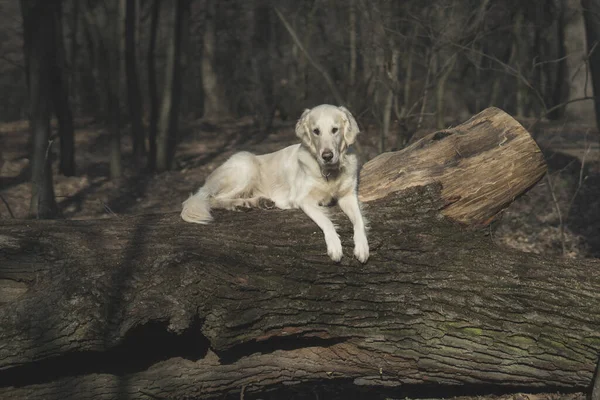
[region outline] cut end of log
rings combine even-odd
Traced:
[[[401,151],[382,154],[365,164],[361,171],[360,178],[359,198],[363,203],[383,198],[393,193],[417,186],[439,182],[442,186],[443,215],[462,224],[479,227],[488,225],[497,214],[541,179],[548,169],[541,151],[527,130],[517,121],[504,111],[493,107],[484,110],[467,121],[453,128],[432,133]]]

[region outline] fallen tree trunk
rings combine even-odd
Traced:
[[[474,197],[471,177],[485,172],[486,152],[493,152],[505,167],[524,164],[519,174],[499,174],[479,189],[513,199],[541,177],[546,167],[534,141],[502,112],[493,108],[464,125],[433,135],[398,154],[383,155],[409,173],[394,177],[387,161],[385,179],[373,171],[377,158],[365,165],[361,178],[361,196],[370,200],[366,211],[370,224],[371,260],[364,266],[352,258],[351,225],[337,213],[346,256],[339,265],[327,258],[322,233],[301,211],[216,212],[214,224],[203,226],[181,223],[177,214],[139,216],[98,221],[3,221],[0,225],[0,297],[5,304],[0,309],[0,398],[56,399],[239,398],[264,390],[310,393],[316,383],[352,388],[375,386],[401,398],[412,388],[422,395],[426,388],[439,389],[438,394],[449,394],[450,388],[493,390],[503,387],[582,390],[590,386],[600,344],[600,262],[593,260],[554,260],[497,247],[484,231],[466,228],[487,222],[507,201]],[[412,184],[406,180],[419,174],[410,155],[424,148],[435,151],[449,139],[462,155],[450,162],[441,154]],[[462,146],[483,129],[502,143],[481,146],[469,156]],[[461,197],[448,190],[448,182],[465,182]],[[387,193],[378,197],[374,181],[379,179]],[[497,133],[508,128],[513,135]],[[487,200],[487,208],[476,205]]]

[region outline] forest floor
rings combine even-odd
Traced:
[[[187,123],[178,146],[173,171],[157,174],[149,174],[130,163],[131,146],[128,135],[123,135],[124,176],[117,180],[108,180],[109,139],[107,132],[91,120],[82,118],[76,122],[76,155],[77,177],[65,177],[58,174],[58,142],[54,143],[49,153],[53,160],[55,194],[63,216],[70,219],[113,218],[129,214],[170,212],[180,210],[181,202],[201,185],[211,171],[236,151],[247,150],[258,153],[271,152],[297,142],[293,130],[294,122],[277,122],[269,135],[260,134],[249,118],[221,123],[217,126],[199,121]],[[527,193],[514,201],[488,230],[497,244],[526,251],[551,256],[563,256],[577,258],[600,257],[600,138],[595,127],[565,122],[542,122],[531,128],[532,121],[522,120],[523,125],[530,130],[546,157],[550,172]],[[27,217],[30,197],[27,121],[0,124],[0,219]],[[362,163],[378,154],[378,136],[374,127],[368,127],[360,136]],[[510,400],[585,399],[582,393],[565,394],[524,394],[484,398]],[[395,135],[386,142],[394,143]]]

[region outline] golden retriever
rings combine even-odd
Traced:
[[[353,224],[354,232],[354,256],[364,264],[369,258],[369,249],[365,225],[357,195],[357,182],[358,168],[356,156],[347,152],[348,147],[355,142],[359,129],[354,117],[345,107],[324,104],[304,111],[296,125],[296,134],[302,142],[269,154],[257,155],[246,152],[236,153],[209,175],[204,184],[196,193],[183,202],[182,219],[188,222],[204,224],[212,220],[210,208],[235,209],[239,207],[256,207],[271,202],[280,209],[301,208],[323,231],[329,257],[338,263],[342,257],[342,245],[333,223],[328,217],[325,206],[336,201]]]

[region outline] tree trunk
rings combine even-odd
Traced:
[[[159,104],[156,77],[156,67],[155,52],[157,37],[160,12],[161,0],[154,0],[152,4],[152,8],[150,34],[147,57],[148,73],[148,84],[150,103],[149,139],[149,148],[148,167],[153,172],[156,168],[157,145],[156,140],[158,127],[158,122]]]
[[[544,66],[544,71],[548,74],[546,89],[548,99],[546,107],[551,109],[563,103],[566,99],[569,91],[568,84],[569,79],[567,67],[567,50],[565,45],[566,5],[564,0],[553,0],[552,5],[556,9],[555,14],[554,21],[550,28],[551,34],[546,39],[551,59]],[[565,107],[559,107],[547,114],[547,118],[556,120],[563,119],[565,112]]]
[[[392,123],[392,112],[398,88],[398,66],[400,54],[400,50],[396,46],[393,40],[390,40],[391,56],[389,63],[389,68],[387,72],[388,77],[387,81],[389,86],[387,89],[383,110],[382,121],[382,128],[380,140],[379,150],[380,154],[386,151],[386,140],[389,135],[390,128]]]
[[[268,1],[262,0],[256,0],[253,2],[252,17],[253,15],[252,24],[251,49],[252,53],[251,60],[254,82],[254,88],[253,92],[254,96],[255,118],[260,131],[264,134],[268,132],[272,125],[274,114],[275,102],[273,90],[273,72],[271,58],[272,40],[271,33],[272,29],[271,12],[271,8]]]
[[[217,48],[216,25],[217,9],[217,0],[206,0],[206,5],[205,22],[203,40],[202,71],[202,80],[204,92],[204,119],[216,121],[230,116],[230,111],[225,97],[224,90],[219,81],[216,54]]]
[[[523,118],[525,115],[525,103],[527,95],[527,90],[524,83],[525,77],[523,71],[525,63],[523,59],[524,57],[524,41],[522,36],[524,15],[524,11],[520,8],[516,11],[516,15],[513,22],[512,49],[511,55],[509,61],[509,65],[516,65],[517,72],[516,81],[516,104],[515,113],[518,118]]]
[[[366,202],[379,199],[417,184],[426,185],[437,182],[442,184],[442,197],[445,204],[444,214],[457,222],[471,226],[487,226],[498,213],[543,176],[546,167],[540,150],[524,128],[510,116],[497,108],[488,108],[461,125],[432,134],[399,152],[385,153],[365,164],[361,171],[360,200]],[[507,165],[506,153],[511,153],[510,161]],[[501,128],[495,124],[503,124]]]
[[[372,255],[366,267],[349,257],[334,265],[326,256],[322,235],[310,220],[299,210],[234,212],[215,211],[215,223],[204,226],[182,223],[177,214],[149,215],[101,221],[41,221],[29,223],[7,220],[0,222],[0,298],[5,304],[0,310],[0,393],[3,398],[53,399],[242,398],[248,394],[281,398],[302,395],[317,396],[334,385],[336,395],[321,398],[347,398],[369,388],[372,397],[394,397],[505,390],[586,390],[590,385],[600,347],[600,281],[598,260],[554,260],[497,247],[486,233],[472,228],[498,211],[506,190],[514,197],[538,181],[546,170],[542,155],[528,133],[515,121],[497,109],[488,109],[461,126],[433,134],[397,153],[385,153],[366,164],[361,176],[361,197],[370,200],[366,212],[372,226],[369,236]],[[351,253],[352,228],[346,219],[337,213],[347,255]],[[437,160],[414,165],[416,157],[432,151]],[[489,176],[491,158],[504,173]],[[458,182],[460,198],[447,189]]]
[[[119,178],[123,175],[122,163],[121,140],[121,113],[119,97],[120,89],[120,53],[117,33],[119,31],[117,27],[115,32],[110,32],[111,37],[107,38],[107,44],[106,51],[107,61],[103,61],[105,70],[105,85],[107,104],[108,120],[108,124],[110,135],[110,178],[115,179]]]
[[[82,60],[82,66],[80,70],[80,91],[81,107],[84,113],[88,113],[95,116],[100,121],[104,115],[103,108],[105,105],[102,100],[102,95],[103,91],[98,83],[100,79],[98,55],[98,46],[95,40],[97,35],[93,26],[90,13],[87,5],[76,0],[79,4],[82,17],[81,21],[84,40],[84,48],[86,53]]]
[[[181,66],[180,61],[181,47],[182,19],[184,3],[185,0],[178,0],[171,4],[171,14],[170,27],[171,31],[167,59],[167,64],[165,70],[165,84],[163,92],[163,97],[158,125],[157,140],[157,160],[156,169],[159,171],[165,171],[171,169],[172,153],[175,147],[175,143],[177,132],[177,123],[179,114],[181,76]]]
[[[53,187],[51,159],[51,129],[50,125],[52,97],[53,73],[56,67],[58,28],[54,16],[61,3],[55,1],[21,0],[21,8],[23,20],[24,40],[24,51],[25,55],[30,108],[29,122],[32,139],[31,168],[31,189],[30,214],[37,218],[52,218],[58,214],[58,208],[56,204]]]
[[[82,4],[87,25],[93,43],[99,78],[102,87],[104,116],[110,136],[110,145],[109,166],[111,179],[116,179],[122,176],[122,163],[120,139],[121,124],[120,119],[120,103],[119,99],[120,87],[120,43],[119,39],[120,25],[111,22],[120,20],[119,12],[120,6],[116,3],[109,7],[105,4],[98,6],[98,10],[93,10],[86,2]]]
[[[145,154],[145,134],[143,129],[142,116],[142,102],[139,84],[138,72],[135,41],[136,23],[137,20],[136,15],[139,10],[136,10],[137,1],[123,0],[125,3],[125,58],[126,76],[129,112],[129,116],[131,124],[131,131],[133,147],[133,156],[137,166],[142,165],[143,158]]]
[[[599,130],[600,128],[600,48],[600,0],[581,0],[583,11],[585,25],[588,53],[588,60],[592,81],[596,118],[596,123]]]
[[[75,108],[77,104],[78,82],[77,76],[78,70],[77,62],[79,53],[78,35],[79,33],[80,1],[78,0],[72,0],[71,5],[71,17],[70,45],[69,63],[70,71],[70,99]]]
[[[55,65],[51,68],[52,74],[52,87],[51,91],[53,99],[53,109],[58,121],[58,127],[60,142],[60,156],[59,171],[66,176],[74,176],[76,172],[75,157],[75,146],[73,116],[69,93],[69,82],[67,70],[67,61],[62,29],[62,14],[60,2],[51,15],[45,18],[55,18],[56,34],[55,42],[56,52]]]
[[[436,125],[438,129],[442,129],[446,126],[445,123],[445,104],[446,88],[446,84],[450,75],[454,69],[455,64],[457,59],[457,53],[453,53],[449,58],[446,65],[440,62],[442,71],[441,73],[435,89],[436,101]],[[438,56],[442,55],[438,52]]]
[[[356,84],[357,58],[357,28],[356,5],[356,0],[350,0],[348,4],[349,16],[349,37],[350,55],[349,78],[349,86],[352,87]]]

